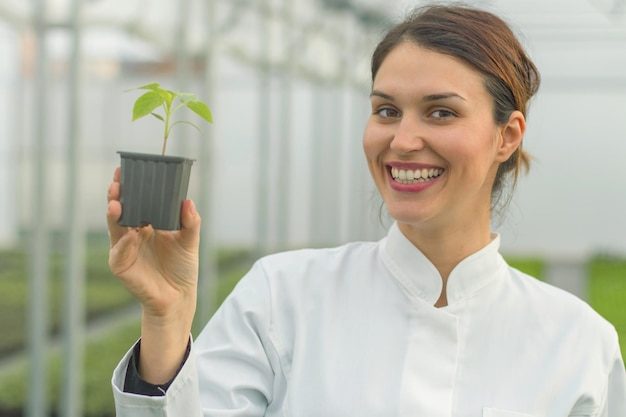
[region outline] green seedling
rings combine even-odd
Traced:
[[[207,122],[212,123],[212,115],[210,110],[205,103],[197,99],[196,94],[176,92],[162,88],[158,83],[155,82],[126,91],[143,90],[148,90],[138,98],[133,105],[132,122],[147,115],[151,115],[164,122],[164,131],[163,138],[162,155],[164,155],[166,150],[167,142],[171,129],[178,124],[187,124],[192,126],[201,132],[200,128],[189,121],[181,120],[171,123],[171,116],[178,110],[184,107],[188,108]],[[160,107],[162,109],[163,115],[154,112]]]

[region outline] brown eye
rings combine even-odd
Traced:
[[[391,118],[398,117],[400,113],[396,110],[392,108],[385,107],[385,108],[378,109],[375,113],[376,114],[383,118]]]
[[[432,118],[437,119],[444,120],[456,117],[456,115],[452,112],[448,110],[443,109],[439,109],[432,112],[431,115]]]

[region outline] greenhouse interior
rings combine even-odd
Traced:
[[[139,335],[141,309],[108,269],[107,192],[122,152],[160,153],[163,145],[162,122],[148,117],[133,121],[133,102],[146,91],[139,88],[156,83],[172,91],[192,94],[209,106],[213,123],[204,123],[197,114],[180,112],[173,116],[177,123],[167,143],[167,154],[193,159],[188,193],[202,216],[199,298],[194,333],[199,331],[235,284],[260,256],[279,251],[383,239],[392,220],[385,211],[363,155],[362,136],[370,114],[370,55],[386,30],[425,0],[159,0],[0,0],[0,313],[0,416],[114,417],[115,413],[110,380],[114,366]],[[501,251],[513,266],[580,296],[616,327],[626,353],[626,176],[620,171],[626,162],[626,0],[483,0],[470,3],[500,15],[512,26],[542,74],[541,88],[531,102],[524,147],[533,157],[529,173],[521,178],[506,210],[493,219],[493,229],[501,235]]]

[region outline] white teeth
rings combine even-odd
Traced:
[[[428,180],[433,179],[439,176],[443,173],[443,169],[432,169],[410,170],[406,170],[400,169],[393,167],[391,170],[391,174],[394,180],[403,184],[410,184],[420,182],[424,182]]]

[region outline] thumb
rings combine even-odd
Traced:
[[[113,274],[119,277],[134,264],[137,258],[139,239],[139,231],[135,229],[130,229],[124,234],[118,238],[114,245],[110,248],[109,257],[109,266]]]
[[[197,246],[199,242],[200,229],[201,223],[201,218],[192,200],[187,199],[183,203],[181,213],[181,223],[182,227],[180,232],[183,236],[183,240],[189,242],[189,245],[193,246]]]

